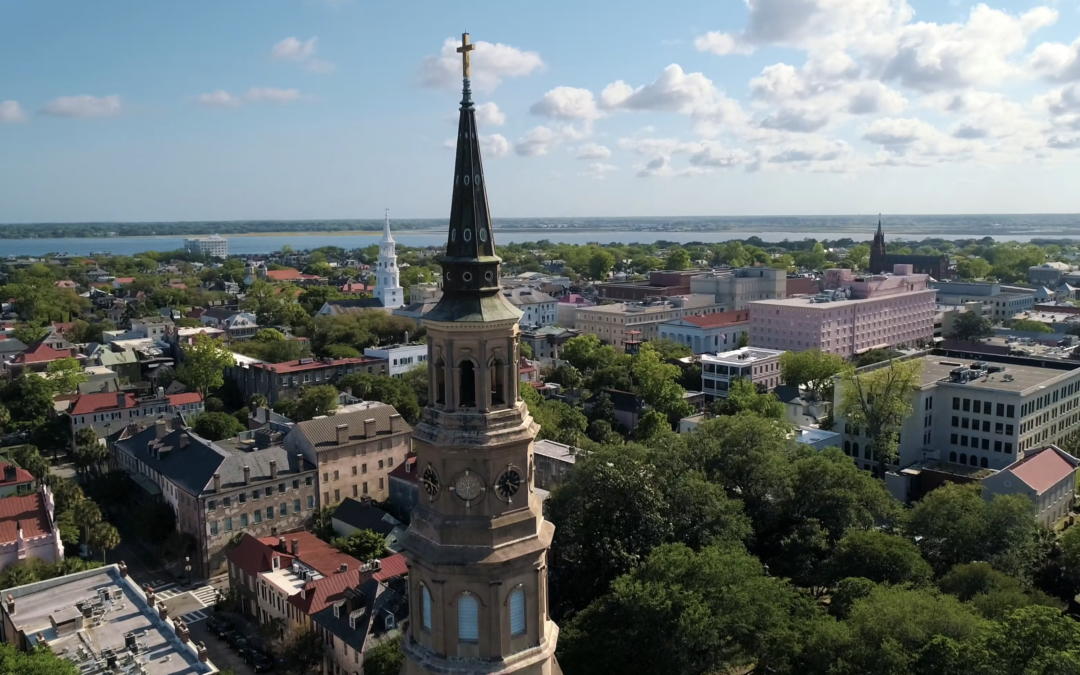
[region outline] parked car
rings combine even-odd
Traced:
[[[215,635],[217,635],[222,628],[231,627],[231,623],[226,618],[212,613],[206,620],[206,625],[209,631]]]
[[[244,655],[245,662],[251,665],[255,673],[266,672],[272,670],[274,665],[274,661],[270,656],[263,652],[255,649],[249,649]]]
[[[226,619],[219,619],[218,626],[214,632],[219,639],[224,639],[231,642],[231,640],[238,636],[236,629],[231,622]]]
[[[229,643],[237,652],[242,658],[251,648],[247,639],[237,633],[235,639],[230,640]]]

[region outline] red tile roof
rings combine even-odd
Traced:
[[[742,311],[719,312],[697,316],[692,316],[682,317],[683,320],[701,328],[712,328],[740,323],[747,323],[749,320],[749,310],[740,310]]]
[[[329,363],[313,358],[301,359],[273,364],[252,364],[251,368],[263,368],[275,373],[289,373],[320,369],[333,368],[346,365],[372,363],[381,360],[364,357],[353,357],[351,358],[336,359]]]
[[[316,570],[325,576],[336,574],[342,563],[348,564],[350,569],[359,569],[361,564],[358,560],[339,551],[307,531],[297,531],[282,535],[291,549],[293,539],[297,540],[299,551],[298,557],[300,561]]]
[[[308,582],[301,591],[289,597],[288,602],[304,614],[309,616],[322,610],[334,603],[344,598],[345,589],[357,587],[361,579],[361,574],[358,563],[355,569],[352,565],[346,572],[337,572],[318,580]]]
[[[42,343],[40,343],[21,354],[14,359],[14,363],[37,363],[50,362],[58,359],[70,357],[71,355],[70,351],[55,350]]]
[[[0,544],[8,544],[17,540],[17,524],[22,526],[24,539],[50,534],[50,529],[47,512],[42,497],[41,492],[20,497],[9,497],[0,499]]]
[[[1075,466],[1067,460],[1055,448],[1047,448],[1030,455],[1007,468],[1011,472],[1039,494],[1051,488],[1069,475],[1075,470]]]
[[[34,480],[34,476],[27,470],[20,467],[16,467],[16,475],[14,480],[10,481],[5,481],[3,477],[4,475],[4,469],[9,463],[0,463],[0,486],[16,485],[17,484],[30,482]]]
[[[96,394],[87,394],[77,397],[71,412],[72,415],[79,415],[90,414],[102,411],[119,409],[117,393],[100,393]],[[136,404],[134,395],[129,393],[125,395],[125,404],[122,409],[132,408]]]
[[[351,293],[368,292],[373,290],[375,286],[357,282],[343,284],[339,289],[342,293]]]
[[[272,569],[272,558],[276,555],[281,557],[280,566],[285,567],[290,566],[294,558],[289,554],[278,551],[274,548],[278,542],[277,537],[268,537],[259,539],[245,532],[238,545],[226,555],[227,559],[250,575],[255,575]]]
[[[374,578],[379,581],[384,582],[394,577],[403,576],[408,573],[407,563],[405,557],[398,553],[380,559],[381,569],[373,574]]]
[[[114,282],[121,285],[133,283],[136,279],[133,277],[123,277],[121,278],[115,278]]]
[[[285,268],[287,269],[275,270],[267,270],[265,274],[267,279],[275,281],[280,281],[297,280],[303,277],[298,270],[291,268]]]
[[[186,404],[200,403],[203,399],[201,394],[196,392],[169,395],[168,398],[171,405],[176,406]]]

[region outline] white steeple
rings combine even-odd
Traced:
[[[380,244],[380,250],[376,265],[376,283],[373,293],[373,298],[379,300],[384,308],[398,308],[404,305],[403,290],[399,284],[399,270],[396,257],[396,244],[391,233],[387,208],[385,216],[383,238]]]

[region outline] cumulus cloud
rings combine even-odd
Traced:
[[[479,135],[482,153],[483,151],[487,157],[492,157],[499,158],[508,154],[510,150],[510,144],[508,140],[500,134],[493,134],[489,135]]]
[[[591,163],[584,171],[578,173],[579,176],[598,180],[603,180],[609,172],[618,171],[618,167],[612,165],[599,162]]]
[[[18,123],[26,120],[26,115],[18,101],[11,100],[0,101],[0,123]]]
[[[576,157],[582,160],[596,159],[596,160],[609,158],[612,154],[610,149],[604,146],[593,143],[587,143],[579,148]]]
[[[477,91],[493,91],[505,78],[526,76],[542,68],[544,64],[538,53],[519,49],[505,44],[480,41],[476,43],[476,49],[471,52],[471,84]],[[426,57],[422,62],[419,71],[419,81],[422,86],[445,88],[457,88],[461,86],[462,72],[462,56],[455,51],[460,45],[460,39],[447,37],[439,54]]]
[[[271,51],[271,59],[299,63],[312,72],[323,73],[331,72],[334,68],[333,64],[316,58],[315,53],[318,41],[318,37],[313,37],[303,42],[295,37],[287,37],[274,45]]]
[[[553,119],[572,121],[579,120],[594,120],[602,116],[591,90],[561,86],[547,92],[542,98],[530,107],[530,113]]]
[[[118,115],[122,110],[121,101],[119,95],[112,95],[101,97],[96,97],[88,95],[79,95],[56,98],[45,105],[39,112],[45,115],[67,118],[100,118]]]
[[[758,122],[761,128],[805,133],[813,132],[823,128],[829,121],[829,116],[824,112],[808,108],[783,108],[767,115]]]
[[[285,104],[295,102],[305,98],[300,91],[294,88],[288,89],[281,89],[265,87],[253,87],[241,94],[233,94],[224,90],[219,90],[201,94],[196,97],[196,102],[205,107],[220,108],[234,108],[246,104],[257,104],[261,103],[278,104]]]
[[[503,126],[506,121],[506,116],[495,103],[491,102],[475,105],[475,114],[478,124],[484,126]]]
[[[1033,72],[1052,81],[1061,82],[1069,82],[1080,81],[1080,38],[1069,45],[1057,43],[1043,43],[1035,49],[1028,61],[1029,66]]]
[[[547,155],[550,149],[562,142],[563,138],[558,132],[549,127],[541,125],[532,129],[516,142],[514,148],[516,153],[521,156],[528,157],[542,156]]]
[[[913,118],[884,118],[873,121],[863,133],[863,138],[869,142],[885,146],[896,146],[909,144],[922,139],[930,138],[937,134],[937,130],[931,125],[921,120]]]
[[[636,175],[638,178],[646,178],[658,176],[671,175],[673,171],[670,166],[670,160],[666,157],[657,157],[640,167]]]

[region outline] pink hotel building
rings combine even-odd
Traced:
[[[936,290],[929,287],[929,275],[914,274],[911,265],[895,265],[893,275],[856,276],[848,269],[834,269],[825,271],[825,293],[810,297],[755,301],[750,303],[750,345],[761,348],[796,351],[815,349],[848,357],[879,347],[914,345],[920,341],[930,341],[933,337]]]

